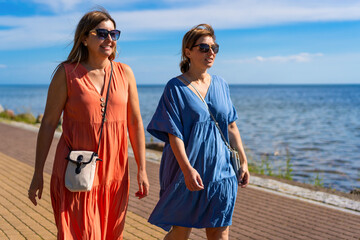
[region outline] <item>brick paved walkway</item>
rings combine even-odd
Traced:
[[[234,213],[233,224],[230,229],[230,239],[360,239],[360,217],[359,213],[354,214],[271,193],[251,187],[239,190],[238,197]],[[33,206],[27,198],[27,191],[33,171],[36,137],[36,133],[0,123],[0,239],[56,239],[56,229],[53,218],[49,193],[49,182],[57,138],[54,139],[45,168],[45,186],[42,200],[37,207]],[[158,164],[148,161],[147,165],[151,189],[151,193],[146,199],[140,200],[136,199],[134,195],[137,190],[135,161],[130,157],[130,171],[131,183],[129,207],[125,226],[124,239],[162,239],[165,233],[163,230],[147,223],[147,219],[157,201],[159,189],[158,178]],[[194,229],[191,235],[191,239],[205,239],[205,232],[201,229]]]

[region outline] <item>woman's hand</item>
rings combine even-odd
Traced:
[[[37,205],[37,201],[36,198],[37,196],[39,200],[40,198],[41,200],[43,188],[43,175],[41,174],[34,174],[31,184],[28,191],[28,197],[35,206]]]
[[[200,175],[197,171],[197,170],[191,167],[185,174],[184,172],[184,176],[186,187],[191,191],[198,191],[204,189],[203,183]]]
[[[145,197],[149,194],[149,183],[146,171],[144,170],[139,170],[138,173],[137,178],[139,187],[139,191],[135,193],[135,196],[141,199]]]
[[[197,171],[197,170],[192,167],[190,163],[186,154],[184,143],[181,139],[172,134],[168,134],[169,138],[169,140],[172,150],[181,169],[183,173],[186,186],[190,191],[198,191],[204,189],[203,183],[201,177]]]
[[[239,130],[235,122],[233,122],[228,125],[228,129],[230,146],[231,146],[238,151],[240,160],[241,170],[241,179],[239,183],[237,184],[243,188],[247,187],[250,181],[250,174],[248,168],[247,160],[243,146]]]
[[[248,165],[247,163],[243,163],[242,165],[241,163],[241,181],[239,182],[239,186],[241,186],[241,188],[246,188],[250,181],[250,174],[248,169]]]

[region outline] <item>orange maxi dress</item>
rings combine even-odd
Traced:
[[[125,217],[129,195],[129,189],[127,127],[127,117],[128,83],[121,63],[113,62],[113,72],[109,95],[105,124],[98,154],[103,161],[97,163],[96,174],[91,192],[71,192],[64,186],[64,177],[67,164],[66,158],[70,150],[85,150],[96,151],[99,140],[100,130],[102,119],[103,103],[105,102],[111,69],[110,63],[105,69],[105,81],[103,92],[99,93],[89,79],[87,70],[80,64],[75,68],[76,64],[63,64],[66,72],[67,84],[67,99],[63,114],[63,132],[58,144],[51,179],[51,200],[58,232],[58,239],[107,240],[122,239]]]

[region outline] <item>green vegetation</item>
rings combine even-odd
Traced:
[[[29,124],[33,124],[37,123],[37,120],[34,116],[34,115],[29,112],[25,113],[20,113],[22,114],[15,115],[13,111],[9,110],[6,110],[0,113],[0,118],[21,122],[27,123]]]
[[[272,176],[284,179],[291,180],[293,179],[293,165],[291,162],[291,155],[288,149],[286,149],[286,156],[277,155],[277,154],[270,158],[270,154],[265,154],[261,156],[260,160],[255,160],[249,149],[244,149],[247,155],[249,170],[250,172],[265,175]],[[310,184],[315,186],[324,187],[323,178],[318,174],[311,180],[310,179]],[[275,162],[275,161],[279,162],[283,162],[285,164],[281,164],[276,175],[270,162]]]
[[[30,112],[22,113],[16,115],[12,110],[7,110],[7,109],[1,112],[0,113],[0,119],[6,120],[19,122],[23,122],[29,124],[33,124],[33,125],[41,123],[43,115],[41,114],[35,118],[35,116],[31,113]],[[57,131],[62,131],[62,118],[60,118],[57,128]]]
[[[271,155],[267,154],[263,154],[259,160],[255,160],[249,149],[244,149],[247,155],[249,170],[250,172],[270,176],[272,176],[283,179],[292,180],[293,178],[293,165],[291,162],[291,155],[288,149],[286,149],[286,155],[284,156],[274,154],[274,156],[270,158]],[[323,177],[320,176],[319,172],[317,172],[315,178],[310,179],[309,184],[320,187],[324,187]],[[276,175],[274,172],[274,169],[270,163],[275,161],[280,162],[279,161],[285,164],[276,164],[280,166]],[[360,173],[359,175],[358,181],[360,181]],[[331,188],[332,187],[326,187]]]
[[[0,113],[0,117],[5,119],[9,119],[12,120],[13,118],[12,114],[11,116],[9,112],[5,111],[4,111]]]
[[[317,173],[315,179],[314,180],[314,184],[313,185],[315,186],[324,187],[323,178],[321,178],[319,177],[319,173]]]
[[[286,155],[285,162],[285,168],[283,168],[279,167],[278,172],[277,174],[274,173],[273,168],[269,159],[270,155],[266,154],[262,155],[260,161],[256,161],[253,157],[249,150],[250,149],[246,149],[248,161],[249,168],[250,172],[252,172],[264,175],[273,176],[290,180],[292,180],[292,171],[293,171],[292,167],[290,154],[288,150]],[[282,156],[278,156],[279,159]],[[284,161],[281,158],[280,161]]]
[[[35,124],[36,122],[36,118],[30,113],[21,113],[23,114],[19,114],[14,117],[15,122],[16,121],[23,122],[31,124]]]
[[[286,165],[284,175],[282,177],[289,180],[292,180],[292,171],[293,171],[292,167],[290,154],[288,148],[286,150]]]

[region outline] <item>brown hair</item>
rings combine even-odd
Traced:
[[[185,48],[192,49],[198,39],[204,36],[208,36],[212,37],[214,41],[216,40],[216,36],[215,36],[213,28],[208,24],[199,24],[191,29],[184,35],[182,43],[182,53],[180,65],[180,69],[182,73],[184,73],[188,71],[190,66],[190,60],[185,54]]]
[[[91,11],[87,13],[82,17],[77,26],[74,38],[74,43],[72,49],[69,54],[67,60],[63,63],[75,63],[80,64],[79,63],[88,59],[88,49],[84,45],[82,41],[84,37],[88,35],[90,30],[94,29],[95,27],[103,21],[111,20],[116,28],[116,24],[114,20],[110,15],[104,8],[100,8],[99,10]],[[115,59],[116,53],[116,46],[114,52],[109,56],[109,60]]]

